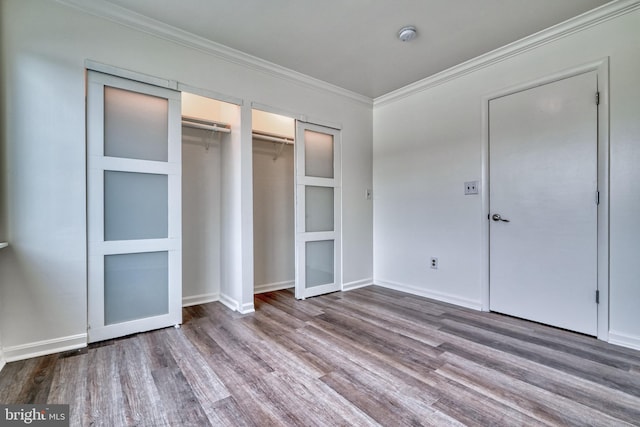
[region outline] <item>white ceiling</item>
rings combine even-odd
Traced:
[[[106,0],[114,4],[202,37],[371,98],[377,97],[585,12],[608,2],[608,0]],[[411,42],[403,43],[396,38],[397,31],[404,25],[417,26],[419,37]]]

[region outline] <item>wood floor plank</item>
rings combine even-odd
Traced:
[[[208,415],[211,423],[214,426],[243,427],[257,427],[262,424],[256,424],[252,422],[250,418],[245,416],[236,401],[232,396],[230,396],[212,403],[211,407],[211,411]]]
[[[515,425],[528,426],[542,426],[547,425],[526,414],[492,399],[485,394],[474,390],[440,375],[436,372],[427,379],[432,387],[440,391],[442,395],[433,405],[446,414],[466,425],[479,426],[511,426]]]
[[[178,367],[174,368],[167,367],[153,370],[152,374],[160,398],[156,407],[160,407],[166,414],[166,418],[169,426],[211,426],[208,418],[192,390],[190,385]],[[155,425],[152,422],[148,425]]]
[[[444,365],[436,372],[468,388],[472,389],[544,423],[552,425],[581,426],[587,425],[600,426],[606,426],[618,423],[622,425],[621,421],[583,405],[577,405],[565,398],[554,394],[517,379],[486,368],[453,355],[444,356],[451,362]]]
[[[87,349],[10,363],[0,372],[0,403],[70,403],[72,426],[325,426],[433,425],[437,426],[640,425],[640,353],[581,335],[498,314],[475,311],[374,286],[343,293],[333,293],[297,302],[290,289],[255,296],[256,313],[240,314],[217,302],[184,308],[182,328],[170,328],[92,344]]]
[[[123,410],[124,402],[119,374],[117,355],[117,344],[109,344],[88,351],[88,360],[87,381],[87,391],[82,425],[101,426],[112,426],[127,425]]]
[[[88,358],[87,353],[71,357],[63,357],[58,360],[47,402],[51,404],[69,404],[70,415],[70,426],[78,426],[82,425],[84,403],[87,398],[87,380],[88,382],[87,369]]]
[[[486,345],[490,344],[503,351],[535,361],[540,364],[555,368],[603,385],[616,390],[622,390],[640,398],[640,377],[631,374],[626,370],[616,369],[587,359],[574,357],[561,352],[504,335],[464,324],[451,322],[446,326],[441,327],[441,331],[452,333],[470,340]]]
[[[128,340],[118,342],[115,346],[118,351],[117,357],[119,370],[118,371],[123,398],[123,412],[127,425],[145,425],[170,426],[164,406],[158,406],[150,407],[149,402],[159,402],[161,398],[152,373],[152,365],[143,348],[144,344],[143,340],[137,335]]]
[[[32,377],[36,367],[40,362],[38,357],[33,359],[24,360],[8,363],[0,373],[0,402],[5,404],[26,403],[27,396],[31,394],[30,390],[33,386]]]
[[[495,322],[485,319],[470,318],[470,316],[462,316],[458,314],[447,314],[442,317],[453,321],[457,324],[465,324],[484,329],[501,335],[547,348],[556,351],[565,353],[594,362],[623,370],[630,371],[632,367],[636,367],[640,366],[640,359],[634,361],[630,357],[617,354],[613,351],[607,352],[602,352],[601,348],[592,347],[582,342],[578,345],[567,338],[572,333],[565,333],[560,337],[551,334],[541,335],[537,334],[535,330],[529,330],[519,331],[499,326]],[[591,339],[591,343],[597,340]]]
[[[201,406],[214,403],[230,396],[229,392],[224,385],[213,369],[209,367],[204,357],[196,349],[193,345],[186,337],[182,329],[168,329],[163,331],[164,337],[175,360],[178,368],[182,371],[185,377],[191,386],[196,396],[200,402]]]
[[[458,344],[447,343],[442,347],[450,354],[454,354],[489,368],[548,391],[559,397],[563,397],[578,404],[587,406],[626,422],[636,423],[640,418],[640,399],[629,394],[609,388],[552,368],[540,365],[535,362],[469,342],[462,342]]]

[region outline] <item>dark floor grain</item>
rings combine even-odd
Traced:
[[[289,290],[256,295],[254,314],[240,315],[217,303],[184,308],[182,329],[170,328],[91,345],[87,349],[10,363],[0,373],[0,403],[70,403],[72,426],[403,426],[497,426],[574,425],[607,426],[640,425],[640,352],[617,347],[592,338],[501,315],[474,311],[373,286],[345,293],[336,293],[297,302]]]

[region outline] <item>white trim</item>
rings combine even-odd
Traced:
[[[284,281],[255,285],[254,290],[254,294],[258,294],[275,291],[293,288],[295,285],[295,280],[290,280],[288,281]]]
[[[369,286],[373,285],[373,281],[372,277],[367,279],[359,280],[350,282],[348,283],[344,283],[342,287],[342,291],[349,291]]]
[[[343,129],[342,123],[336,122],[327,121],[315,118],[310,117],[303,115],[299,121],[303,123],[311,124],[312,125],[316,125],[340,131]]]
[[[297,120],[302,120],[306,118],[306,116],[299,114],[294,113],[288,110],[277,107],[270,105],[257,102],[251,102],[251,106],[252,110],[257,110],[287,117]]]
[[[307,116],[308,115],[294,113],[288,110],[257,102],[251,102],[252,109],[258,110],[291,118],[295,119],[299,122],[307,123],[326,127],[337,130],[343,130],[343,124],[338,122],[334,122],[315,118]]]
[[[368,97],[323,81],[223,45],[140,14],[130,10],[102,0],[57,0],[58,3],[80,10],[84,12],[157,37],[209,54],[223,60],[280,78],[302,84],[310,88],[323,90],[369,106],[372,106],[372,99]]]
[[[598,273],[597,281],[600,294],[600,302],[597,309],[598,322],[597,329],[597,339],[608,341],[609,330],[609,172],[609,57],[574,67],[531,81],[501,89],[486,95],[482,97],[481,114],[482,125],[481,168],[482,207],[481,254],[482,258],[481,269],[481,307],[483,311],[489,311],[490,296],[489,247],[489,217],[490,213],[489,172],[489,102],[494,99],[592,71],[597,71],[598,89],[600,96],[598,110],[598,189],[600,193],[600,202],[598,209],[597,239]]]
[[[221,303],[227,307],[228,308],[234,311],[239,311],[239,302],[225,294],[220,294],[219,301]]]
[[[5,361],[10,362],[62,352],[83,348],[87,346],[87,334],[83,333],[75,335],[40,341],[4,348]]]
[[[6,362],[3,351],[0,347],[0,373],[6,364]]]
[[[378,107],[401,99],[429,89],[521,54],[553,41],[558,40],[606,21],[634,11],[640,7],[640,0],[620,0],[611,2],[541,31],[457,65],[438,73],[381,96],[374,98],[373,105]]]
[[[244,100],[240,98],[228,95],[222,94],[218,92],[178,82],[177,85],[177,90],[182,92],[186,92],[209,98],[219,101],[240,106],[244,105]]]
[[[206,294],[202,294],[190,296],[183,296],[182,301],[182,307],[186,307],[213,302],[220,301],[220,293],[208,293]]]
[[[612,344],[621,346],[637,350],[640,350],[640,336],[635,336],[623,333],[617,332],[613,330],[609,332],[608,342]]]
[[[89,59],[85,59],[84,63],[87,70],[99,72],[105,74],[122,78],[142,83],[164,88],[176,90],[178,85],[177,82],[162,78],[126,69],[113,66]]]
[[[249,314],[255,312],[255,307],[253,302],[249,303],[246,303],[242,305],[238,311],[239,313],[244,314]]]
[[[448,303],[467,308],[480,311],[481,309],[481,301],[477,300],[473,300],[446,293],[420,288],[413,285],[404,284],[390,281],[376,279],[373,284],[382,287],[399,291],[418,296],[427,298],[446,303]]]

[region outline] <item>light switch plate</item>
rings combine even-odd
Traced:
[[[464,183],[464,194],[467,195],[474,195],[479,194],[479,182],[477,181],[470,181]]]

